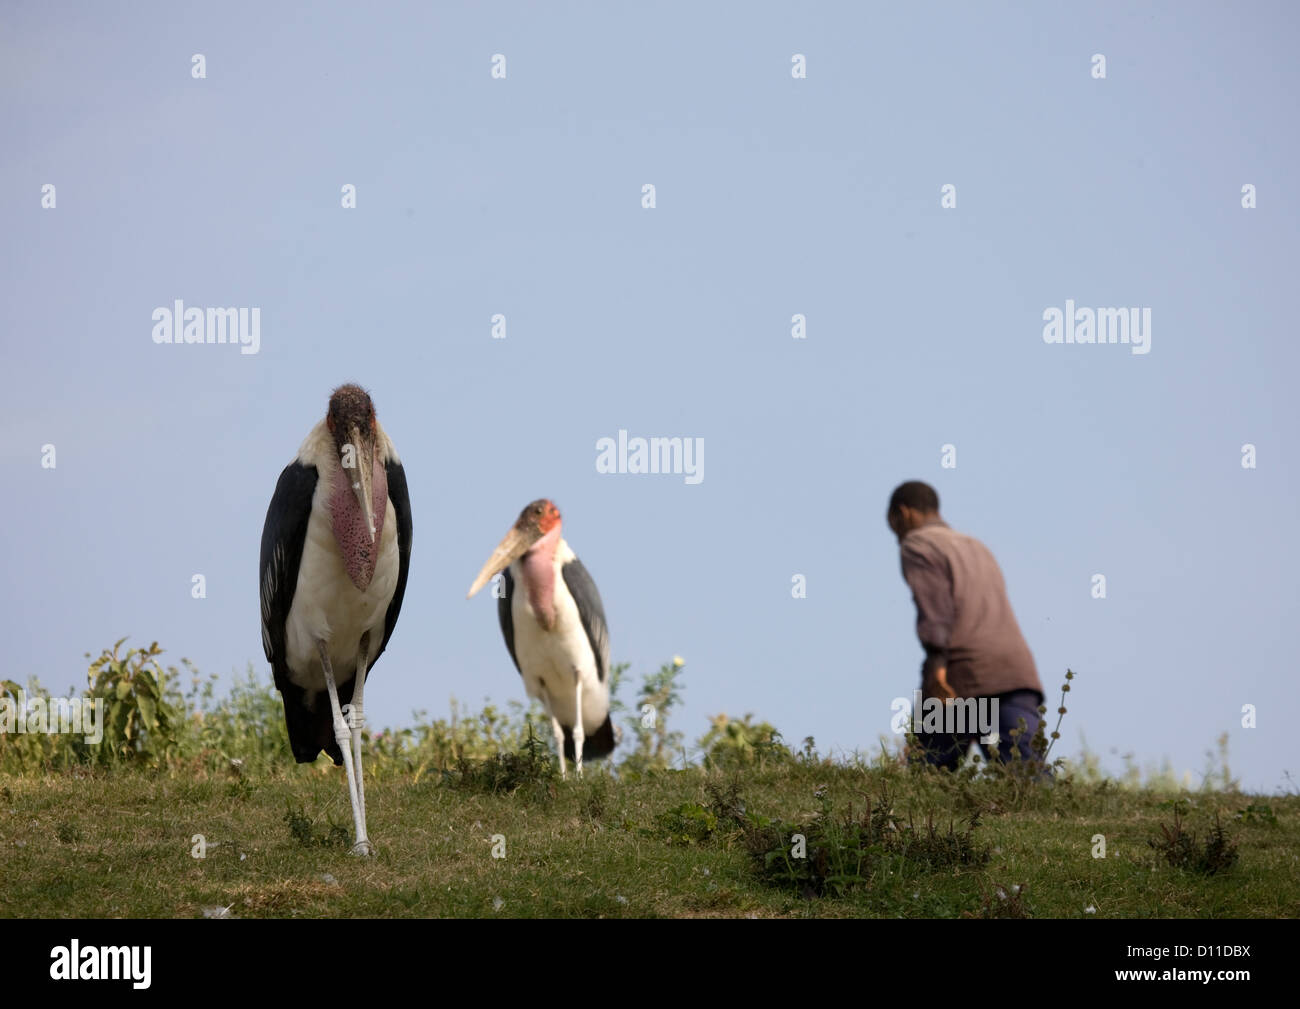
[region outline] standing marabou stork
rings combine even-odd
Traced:
[[[298,763],[313,762],[321,750],[346,767],[356,838],[352,853],[366,855],[373,851],[366,832],[361,753],[364,684],[369,670],[386,648],[399,614],[408,577],[412,526],[406,478],[394,446],[378,422],[369,394],[351,383],[332,392],[326,417],[312,428],[293,461],[282,471],[266,516],[260,551],[261,626],[264,649],[282,696],[291,748]]]
[[[582,776],[583,760],[607,756],[618,742],[610,717],[609,638],[600,594],[586,569],[561,536],[562,518],[553,502],[541,498],[527,506],[477,576],[466,597],[471,597],[499,572],[503,573],[504,593],[498,600],[498,615],[506,646],[524,681],[527,694],[541,701],[551,719],[563,777],[567,777],[566,757],[575,761],[578,778]]]

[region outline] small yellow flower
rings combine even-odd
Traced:
[[[685,662],[683,658],[675,654],[672,661],[674,668],[680,668],[684,666]]]

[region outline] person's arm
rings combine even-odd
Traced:
[[[949,646],[955,618],[955,607],[952,581],[946,565],[932,553],[904,544],[901,551],[903,576],[912,591],[917,610],[917,635],[927,655],[922,671],[922,689],[925,696],[954,697],[955,693],[949,686],[946,676]]]

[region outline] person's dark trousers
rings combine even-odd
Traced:
[[[1016,762],[1012,752],[1018,749],[1021,761],[1026,763],[1038,759],[1030,744],[1040,722],[1038,707],[1042,702],[1036,690],[1018,690],[998,695],[998,759],[1007,763]],[[921,753],[909,754],[909,762],[924,762],[954,771],[959,761],[967,752],[972,741],[978,742],[978,733],[917,733],[916,737]],[[987,760],[993,760],[989,745],[979,741],[980,748]],[[1026,730],[1016,738],[1011,735],[1011,731],[1018,728],[1023,717]],[[1043,775],[1050,775],[1050,769],[1044,768]]]

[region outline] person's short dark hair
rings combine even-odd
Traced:
[[[901,484],[894,490],[891,496],[887,514],[892,515],[902,507],[906,506],[925,514],[939,511],[939,498],[933,487],[921,481],[909,481]]]

